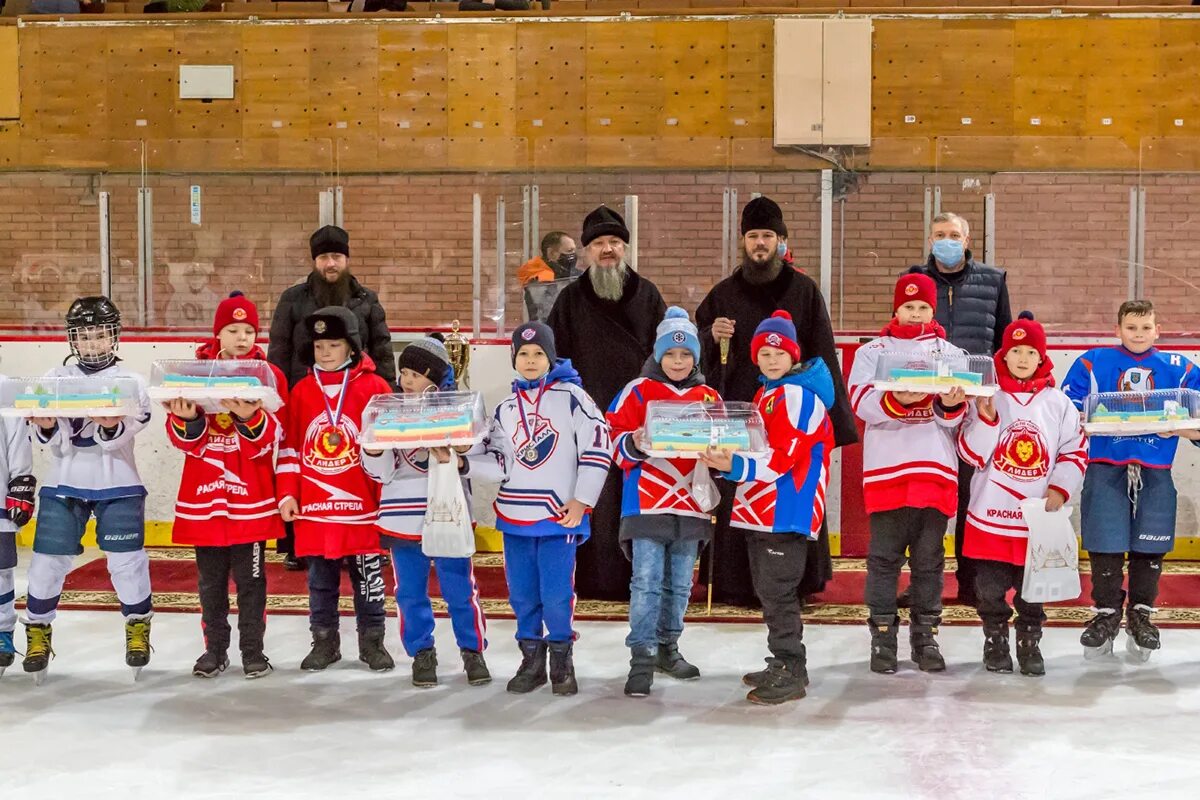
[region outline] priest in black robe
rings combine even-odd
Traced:
[[[710,291],[695,313],[702,346],[702,371],[726,401],[752,401],[760,387],[758,366],[749,358],[750,344],[756,326],[780,308],[790,313],[796,326],[802,359],[821,356],[834,377],[836,401],[830,412],[837,447],[858,442],[857,429],[838,362],[833,331],[825,302],[815,281],[784,262],[778,251],[779,237],[787,234],[780,207],[767,197],[752,199],[743,209],[741,227],[743,249],[740,267]],[[758,605],[751,583],[746,545],[742,534],[729,526],[735,484],[719,480],[722,491],[713,544],[706,557],[713,558],[713,601],[741,605]],[[809,560],[800,592],[807,595],[820,591],[832,576],[827,528],[823,527],[817,546],[808,548]],[[720,339],[730,339],[726,364],[721,363]],[[700,579],[707,581],[707,563],[701,565]]]
[[[554,332],[558,356],[570,359],[580,374],[583,387],[604,412],[628,382],[639,376],[643,365],[653,352],[656,328],[667,308],[657,286],[628,267],[625,254],[630,234],[620,214],[602,205],[586,217],[580,242],[586,269],[581,277],[560,292],[546,322]],[[591,537],[577,551],[575,587],[578,595],[583,599],[629,600],[631,567],[619,544],[622,472],[614,466],[591,516]]]

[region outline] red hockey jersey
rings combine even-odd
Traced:
[[[669,383],[644,376],[631,381],[614,400],[606,416],[610,427],[614,448],[614,461],[624,472],[621,517],[628,517],[643,514],[671,514],[708,519],[709,512],[701,510],[690,490],[699,461],[693,459],[649,458],[634,445],[634,433],[645,425],[647,404],[653,401],[713,402],[720,399],[716,390],[702,383],[685,388],[677,388]]]
[[[286,442],[297,452],[298,472],[279,474],[280,498],[292,497],[299,504],[299,516],[294,524],[296,557],[317,556],[331,559],[378,552],[381,545],[376,521],[381,486],[368,476],[361,466],[360,430],[363,410],[372,396],[391,393],[391,388],[384,379],[375,374],[373,361],[364,352],[359,363],[348,370],[333,372],[311,372],[296,385],[290,397]],[[336,416],[340,404],[342,413],[334,426],[329,416]]]
[[[176,544],[196,546],[228,546],[282,537],[283,529],[277,506],[275,467],[276,448],[283,436],[284,407],[274,414],[260,411],[243,424],[228,413],[211,414],[190,422],[169,414],[165,428],[171,443],[186,454],[175,510],[172,538]],[[286,405],[288,384],[278,369],[271,365],[277,388]],[[214,344],[208,343],[197,349],[196,358],[213,359],[217,350]],[[256,347],[244,358],[266,361],[262,349]],[[280,456],[280,468],[287,465],[287,456]]]

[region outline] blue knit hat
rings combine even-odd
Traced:
[[[664,319],[657,325],[654,352],[655,361],[660,362],[668,350],[679,347],[684,348],[691,352],[696,362],[700,362],[700,345],[697,328],[689,319],[687,311],[681,307],[672,306],[667,309]]]

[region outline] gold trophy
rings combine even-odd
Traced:
[[[450,334],[445,337],[444,343],[454,371],[457,383],[465,388],[469,388],[469,380],[468,371],[470,359],[470,346],[469,337],[465,334],[460,332],[460,321],[456,319],[451,322],[452,329]]]

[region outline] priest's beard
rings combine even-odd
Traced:
[[[767,262],[760,262],[743,252],[741,266],[743,275],[748,282],[756,284],[766,284],[776,279],[780,274],[784,265],[777,253],[773,254]]]
[[[619,301],[623,296],[627,267],[623,262],[614,267],[605,267],[594,265],[588,269],[587,273],[591,282],[593,289],[598,297],[611,301]]]
[[[330,283],[319,272],[314,283],[313,295],[318,308],[330,306],[345,306],[350,297],[351,291],[350,281],[351,277],[349,270],[342,272],[337,281]]]

